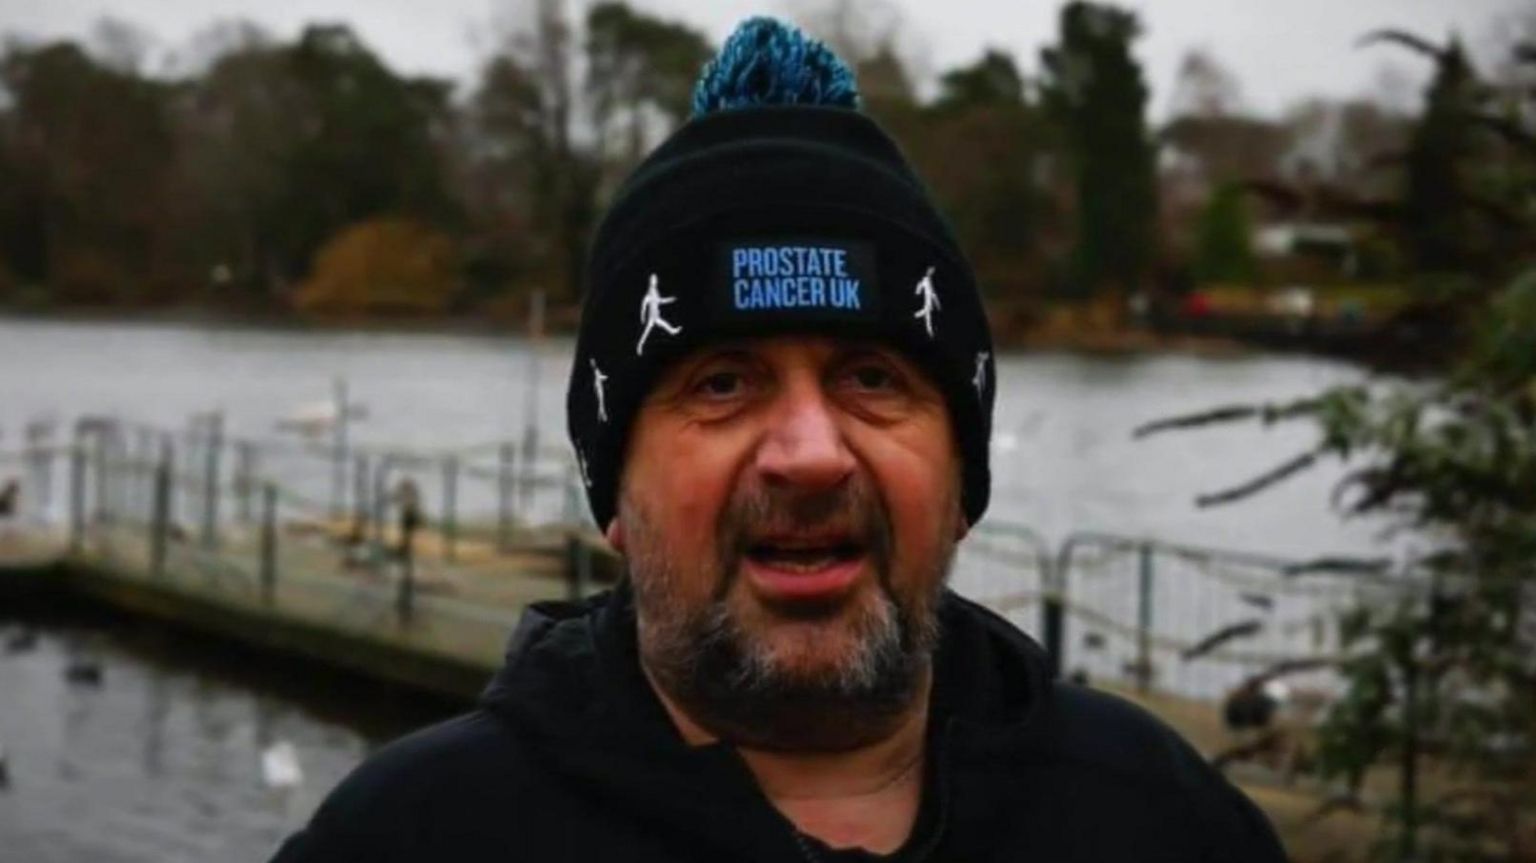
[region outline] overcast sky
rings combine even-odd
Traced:
[[[1246,107],[1272,115],[1307,95],[1351,97],[1387,88],[1398,101],[1415,99],[1427,64],[1411,54],[1387,45],[1358,50],[1353,44],[1360,34],[1382,26],[1403,27],[1435,39],[1458,31],[1475,47],[1492,43],[1498,27],[1519,9],[1531,10],[1536,0],[1122,0],[1121,5],[1138,11],[1147,32],[1137,48],[1153,87],[1153,113],[1161,116],[1182,57],[1191,47],[1205,48],[1239,77]],[[285,38],[312,20],[345,20],[398,70],[470,79],[481,58],[495,45],[497,30],[531,0],[91,0],[0,0],[0,31],[34,38],[87,35],[96,21],[107,14],[138,25],[154,37],[161,50],[174,50],[218,18],[246,18]],[[896,9],[902,23],[902,43],[907,53],[921,58],[929,75],[975,58],[986,46],[1007,49],[1029,73],[1037,67],[1040,46],[1053,40],[1059,0],[875,0]],[[791,16],[815,5],[816,0],[631,0],[632,5],[697,25],[718,42],[744,16],[761,13]],[[569,0],[575,10],[591,0]]]

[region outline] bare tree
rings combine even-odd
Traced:
[[[933,53],[919,34],[909,27],[901,7],[893,0],[791,0],[788,4],[792,16],[806,31],[824,42],[853,67],[861,70],[860,81],[864,81],[861,67],[870,64],[878,71],[888,71],[893,65],[903,70],[908,85],[931,80],[934,71],[929,59]]]
[[[1243,113],[1244,109],[1240,83],[1235,75],[1207,49],[1197,48],[1185,53],[1174,87],[1170,107],[1170,116],[1217,117]]]
[[[892,0],[801,0],[790,7],[795,18],[805,30],[824,42],[849,63],[857,63],[896,43],[903,30],[903,17],[899,6]]]
[[[138,75],[144,71],[145,62],[155,45],[155,39],[147,30],[123,19],[105,15],[94,23],[88,42],[88,48],[94,59],[106,67],[127,75]]]

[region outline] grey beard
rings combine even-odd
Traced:
[[[943,570],[929,588],[903,605],[892,588],[889,522],[881,511],[873,517],[871,554],[879,581],[875,602],[844,611],[856,648],[844,660],[816,675],[785,668],[769,646],[757,643],[734,616],[728,600],[743,551],[731,541],[739,520],[760,514],[761,504],[742,507],[721,526],[715,590],[708,605],[697,609],[680,608],[673,586],[680,578],[664,550],[652,542],[639,507],[624,506],[630,540],[630,565],[639,619],[641,659],[657,683],[695,721],[725,741],[751,748],[785,751],[842,751],[876,741],[892,730],[919,695],[938,639],[937,603],[952,560],[953,547],[939,564]]]
[[[855,624],[856,650],[822,676],[793,675],[739,628],[723,600],[689,623],[650,640],[646,663],[666,691],[697,722],[724,740],[752,748],[783,751],[843,751],[880,739],[900,721],[917,696],[939,635],[937,621],[931,607],[914,620],[882,591],[876,614],[862,614]]]

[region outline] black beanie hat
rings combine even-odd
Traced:
[[[623,184],[595,236],[586,273],[586,296],[567,396],[568,428],[596,523],[605,527],[615,514],[629,426],[647,391],[667,364],[712,341],[784,333],[823,333],[890,344],[925,370],[945,395],[963,464],[962,505],[968,522],[975,525],[987,507],[990,482],[988,455],[995,381],[993,347],[972,271],[950,231],[896,145],[872,119],[857,111],[851,72],[825,47],[775,20],[759,18],[744,22],[705,70],[695,94],[695,117],[659,146]]]

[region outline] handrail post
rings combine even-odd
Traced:
[[[137,431],[136,458],[147,481],[136,485],[134,496],[134,510],[145,517],[146,523],[154,518],[156,472],[159,466],[155,459],[156,446],[153,430],[141,426]]]
[[[1041,615],[1041,637],[1047,656],[1047,670],[1051,678],[1060,678],[1065,658],[1064,650],[1066,590],[1075,538],[1069,537],[1063,542],[1054,571],[1042,575],[1042,584],[1045,588],[1042,592]]]
[[[111,497],[109,503],[110,517],[115,525],[127,521],[133,479],[132,465],[127,438],[120,427],[114,427],[107,441],[107,460],[109,472],[112,476],[111,489]]]
[[[163,577],[165,570],[169,524],[169,512],[171,473],[172,469],[170,452],[167,447],[162,450],[161,459],[154,469],[150,547],[150,570],[153,577]]]
[[[522,449],[522,471],[519,478],[517,515],[526,525],[530,520],[529,514],[532,504],[532,495],[538,482],[538,478],[536,472],[538,468],[537,433],[535,426],[530,422],[525,431]]]
[[[450,455],[445,458],[443,466],[443,494],[442,517],[440,528],[444,560],[450,563],[454,562],[456,557],[457,523],[457,486],[459,462],[457,456]]]
[[[201,539],[204,549],[215,550],[218,544],[217,522],[218,518],[220,453],[222,449],[224,417],[222,409],[208,413],[205,446],[202,531]]]
[[[236,445],[236,473],[234,481],[234,491],[238,507],[237,516],[241,523],[248,524],[252,521],[252,498],[254,491],[255,459],[254,442],[247,440],[241,440]]]
[[[122,467],[126,480],[119,497],[120,517],[130,525],[137,525],[142,519],[147,525],[146,510],[143,504],[146,499],[146,492],[152,494],[153,468],[146,457],[143,437],[139,434],[131,434],[133,430],[125,426],[119,430],[119,443],[122,459]]]
[[[503,443],[499,448],[497,487],[497,544],[499,553],[507,554],[511,547],[511,510],[512,488],[515,448],[511,443]]]
[[[1143,694],[1149,692],[1153,673],[1151,654],[1151,635],[1153,624],[1153,592],[1154,582],[1153,549],[1151,541],[1144,541],[1138,546],[1139,570],[1137,653],[1135,672],[1138,691]]]
[[[108,456],[104,436],[99,429],[92,437],[92,467],[94,475],[92,502],[94,504],[91,519],[92,523],[98,525],[110,524],[108,492]]]
[[[360,453],[354,456],[353,477],[353,524],[351,533],[359,544],[365,540],[370,511],[368,490],[369,480],[368,455]]]
[[[176,523],[177,489],[177,453],[174,437],[170,435],[164,435],[161,439],[161,460],[166,465],[168,478],[166,500],[166,513],[168,536],[170,527]]]
[[[70,530],[69,549],[71,554],[79,554],[83,549],[85,525],[85,469],[85,452],[78,446],[78,439],[70,452]]]
[[[92,436],[95,445],[94,451],[96,519],[105,518],[101,510],[105,505],[102,488],[105,470],[105,453],[102,443],[103,432],[111,421],[98,415],[79,418],[74,424],[71,437],[70,520],[69,552],[76,555],[84,549],[84,537],[88,516],[86,498],[86,458],[85,437]]]
[[[585,595],[592,580],[592,550],[582,539],[578,531],[572,530],[567,533],[566,563],[567,567],[567,585],[568,599],[579,600]]]
[[[400,622],[409,623],[413,612],[414,598],[414,519],[404,518],[401,525],[402,532],[399,552],[402,570],[397,595],[397,612]]]
[[[51,442],[52,426],[45,420],[34,420],[26,426],[26,458],[32,497],[35,501],[35,520],[40,524],[50,523],[53,495],[53,461],[56,451]]]
[[[373,474],[372,506],[374,551],[370,558],[374,561],[376,571],[383,558],[385,546],[385,523],[389,498],[387,484],[388,476],[394,461],[392,454],[385,454],[380,457]]]
[[[268,482],[262,486],[262,511],[259,578],[262,597],[264,602],[269,605],[274,602],[277,570],[276,563],[277,541],[277,492],[275,484]]]
[[[331,518],[334,523],[339,523],[345,516],[345,498],[346,488],[345,475],[349,458],[348,424],[349,418],[349,399],[347,383],[343,378],[337,377],[333,383],[333,408],[334,412],[332,449]]]

